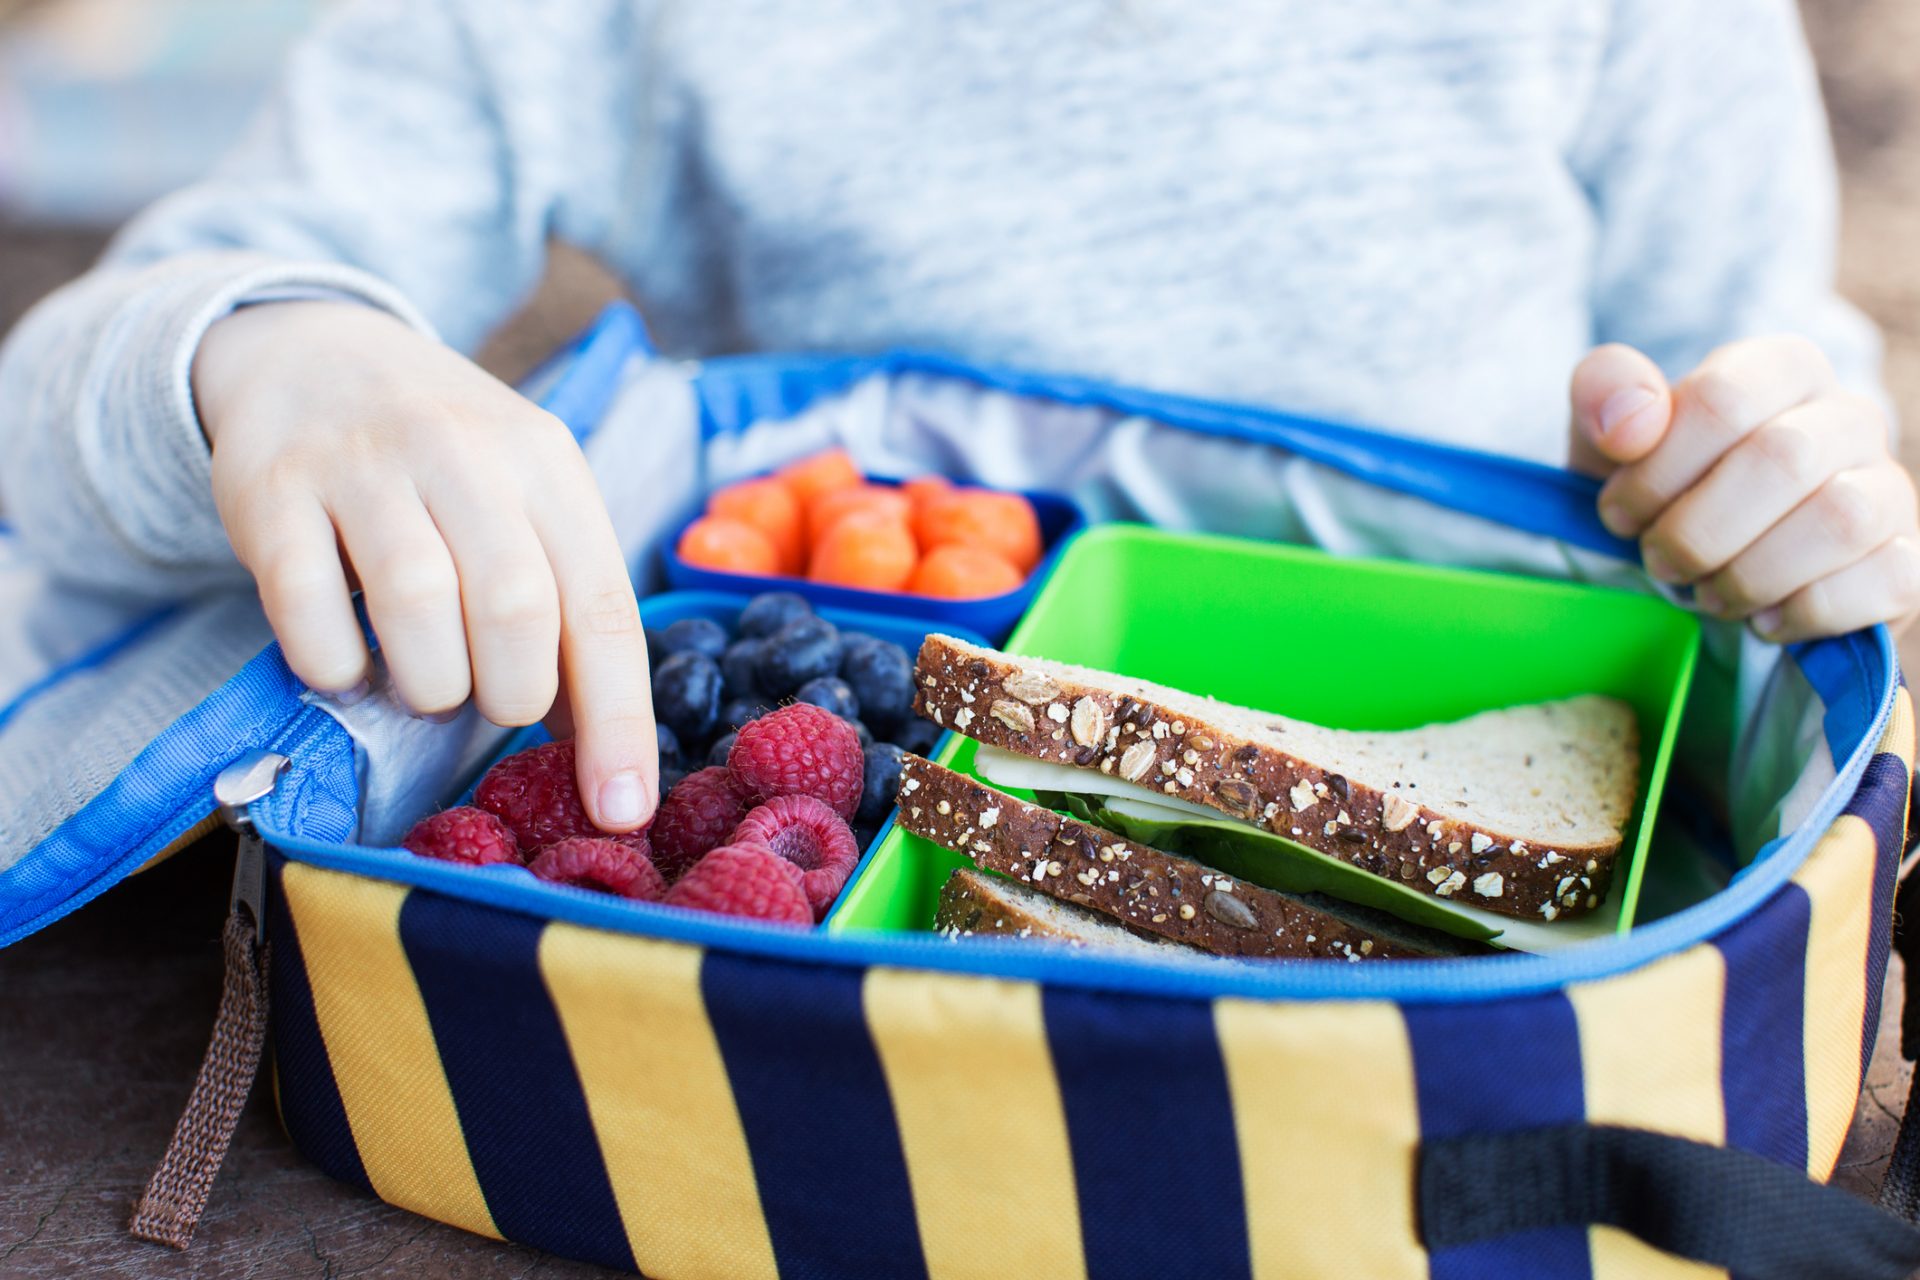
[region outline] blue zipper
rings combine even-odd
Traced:
[[[902,348],[876,355],[739,355],[707,359],[694,379],[705,437],[739,433],[756,422],[794,417],[815,401],[875,375],[919,374],[959,380],[1012,394],[1136,415],[1202,434],[1274,446],[1384,488],[1633,563],[1639,560],[1638,545],[1613,534],[1598,520],[1598,480],[1539,463],[1256,406],[1219,404],[1185,396],[1127,388],[1092,379],[968,363],[936,353]]]
[[[81,891],[66,898],[44,912],[0,934],[0,947],[8,946],[72,913],[126,878],[216,811],[210,789],[197,803],[189,803],[137,845],[102,869]],[[260,746],[297,759],[301,749],[314,739],[329,732],[334,723],[325,713],[296,702],[288,719],[281,722]],[[237,742],[229,759],[234,759],[256,744]]]
[[[522,868],[459,868],[398,851],[305,840],[275,825],[267,804],[253,806],[256,826],[281,853],[313,865],[427,889],[536,918],[792,961],[835,966],[896,965],[1119,991],[1202,998],[1389,999],[1412,1003],[1519,996],[1624,972],[1717,934],[1747,915],[1791,877],[1855,792],[1891,716],[1891,698],[1881,697],[1871,724],[1800,830],[1768,846],[1730,886],[1702,903],[1625,935],[1552,956],[1521,955],[1349,965],[1219,960],[1170,952],[1164,958],[1116,960],[1104,955],[977,940],[963,947],[931,934],[872,934],[801,931],[633,902],[537,880]],[[1603,529],[1593,508],[1595,482],[1548,466],[1393,436],[1391,455],[1381,448],[1385,433],[1248,407],[1233,407],[1078,378],[968,365],[937,354],[898,350],[881,356],[740,356],[711,359],[694,379],[706,435],[737,432],[753,421],[791,417],[819,398],[876,373],[920,373],[957,378],[1004,391],[1148,416],[1199,432],[1275,444],[1392,489],[1414,493],[1456,510],[1501,512],[1493,519],[1620,558],[1636,561],[1638,548]],[[644,349],[630,306],[615,303],[575,347],[577,366],[546,398],[551,408],[603,404],[627,356]],[[1897,679],[1892,641],[1883,626],[1873,631],[1885,690]],[[593,378],[577,376],[579,364],[592,365]],[[1516,522],[1515,512],[1538,512],[1537,518]]]
[[[622,900],[601,893],[547,884],[519,867],[466,868],[437,862],[396,849],[376,849],[307,840],[290,834],[256,804],[253,819],[272,847],[302,863],[412,886],[541,919],[801,963],[842,967],[891,966],[1017,979],[1090,989],[1189,998],[1237,997],[1292,1000],[1389,999],[1407,1004],[1518,997],[1623,973],[1719,934],[1748,915],[1790,879],[1854,795],[1891,718],[1892,699],[1882,697],[1872,722],[1804,822],[1792,835],[1775,841],[1726,889],[1695,906],[1616,938],[1552,955],[1521,955],[1354,964],[1233,961],[1169,951],[1166,956],[1114,958],[1100,953],[1037,948],[1027,943],[972,940],[962,946],[937,935],[803,931]],[[1890,636],[1882,626],[1873,631],[1886,690],[1897,679]]]

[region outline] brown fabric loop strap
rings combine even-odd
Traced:
[[[265,976],[269,950],[255,947],[255,925],[238,909],[229,916],[224,931],[225,977],[215,1025],[198,1077],[168,1147],[134,1211],[128,1228],[135,1238],[184,1250],[192,1239],[258,1070],[268,1028],[268,1000]]]

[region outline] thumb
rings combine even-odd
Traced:
[[[1665,376],[1647,355],[1623,344],[1607,344],[1594,349],[1578,364],[1571,378],[1571,463],[1574,469],[1601,476],[1648,456],[1666,435],[1672,413],[1672,394]]]

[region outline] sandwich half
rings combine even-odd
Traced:
[[[1476,954],[1487,950],[1481,944],[1321,893],[1291,893],[1264,887],[1009,795],[918,756],[904,758],[896,822],[910,832],[965,856],[977,867],[1117,923],[1130,931],[1218,955],[1258,958],[1328,958],[1352,961],[1401,957]],[[1040,936],[1057,936],[1058,914],[1036,923],[1030,911],[1026,923]],[[975,922],[961,932],[989,933]]]
[[[916,664],[916,711],[990,747],[1054,768],[998,780],[1039,790],[1080,791],[1074,780],[1098,776],[1101,791],[1142,801],[1191,805],[1266,830],[1409,888],[1510,917],[1546,922],[1590,913],[1606,899],[1639,783],[1637,725],[1629,706],[1597,694],[1489,711],[1462,720],[1401,731],[1338,730],[1063,663],[1009,655],[936,634],[924,642]]]
[[[1164,952],[1169,944],[1137,936],[1117,923],[1086,908],[1075,906],[1004,878],[967,867],[954,870],[941,890],[934,920],[935,931],[954,938],[1034,939],[1085,947],[1110,948],[1140,952]]]

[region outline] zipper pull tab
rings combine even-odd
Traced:
[[[213,789],[222,818],[240,835],[228,917],[223,933],[226,977],[208,1049],[184,1111],[166,1151],[134,1211],[129,1230],[136,1238],[185,1250],[203,1212],[259,1066],[268,1028],[267,947],[264,943],[264,845],[247,812],[247,806],[271,793],[290,761],[281,754],[255,750],[220,772]]]
[[[230,897],[230,915],[237,915],[244,906],[252,920],[255,946],[264,942],[264,846],[247,811],[251,804],[271,794],[290,762],[286,756],[266,751],[252,751],[223,770],[214,781],[214,795],[221,817],[238,835],[236,862]]]

